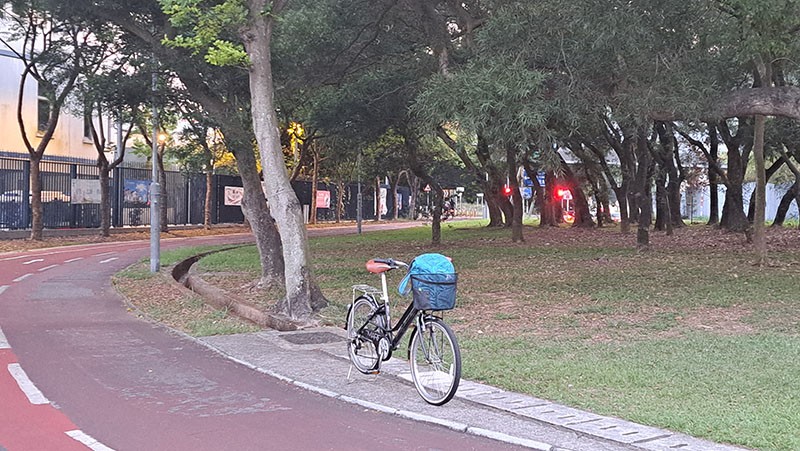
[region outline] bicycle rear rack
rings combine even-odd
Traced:
[[[382,290],[365,284],[352,285],[353,293],[353,300],[357,299],[356,293],[359,292],[363,293],[363,295],[368,295],[379,301],[383,294]]]

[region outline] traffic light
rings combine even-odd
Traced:
[[[512,188],[508,185],[504,185],[503,190],[503,194],[508,197],[511,196],[512,192]]]

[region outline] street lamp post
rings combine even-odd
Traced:
[[[160,267],[160,231],[161,227],[160,220],[161,187],[158,181],[158,168],[157,166],[159,138],[158,127],[158,111],[156,102],[157,82],[157,75],[155,70],[152,75],[152,86],[153,100],[152,111],[153,121],[152,154],[151,158],[152,166],[150,190],[150,272],[155,273],[159,271]]]

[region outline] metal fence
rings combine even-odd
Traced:
[[[97,199],[87,202],[82,196],[80,180],[99,180],[99,168],[90,162],[48,161],[40,162],[42,186],[43,220],[44,228],[100,228],[100,204]],[[110,175],[111,222],[113,227],[142,226],[150,224],[149,193],[151,170],[146,168],[118,167]],[[31,219],[30,196],[30,160],[0,155],[0,229],[30,229]],[[167,225],[203,224],[206,188],[205,174],[166,171],[166,184],[162,189],[166,197]],[[215,174],[212,185],[212,223],[241,223],[244,219],[240,206],[226,197],[226,191],[241,189],[241,177]],[[321,197],[329,199],[329,203],[318,205],[312,201],[311,182],[297,181],[291,183],[300,203],[316,209],[317,221],[333,221],[336,215],[337,186],[323,182],[318,183],[318,190],[323,192]],[[409,190],[403,187],[397,202],[388,186],[383,186],[386,190],[386,207],[383,217],[394,217],[394,208],[400,208],[401,215],[407,215]],[[356,219],[358,185],[352,184],[345,187],[343,219]],[[375,189],[362,184],[362,214],[364,219],[375,219]]]

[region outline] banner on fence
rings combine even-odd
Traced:
[[[330,207],[331,192],[324,190],[317,190],[316,207],[318,209],[329,209]]]
[[[70,199],[72,204],[101,204],[101,186],[99,180],[83,179],[71,179],[71,190]]]
[[[243,197],[243,187],[229,186],[224,186],[224,206],[241,206],[242,201]]]
[[[124,201],[127,207],[140,207],[148,205],[149,199],[149,187],[150,181],[146,180],[142,180],[124,179]]]

